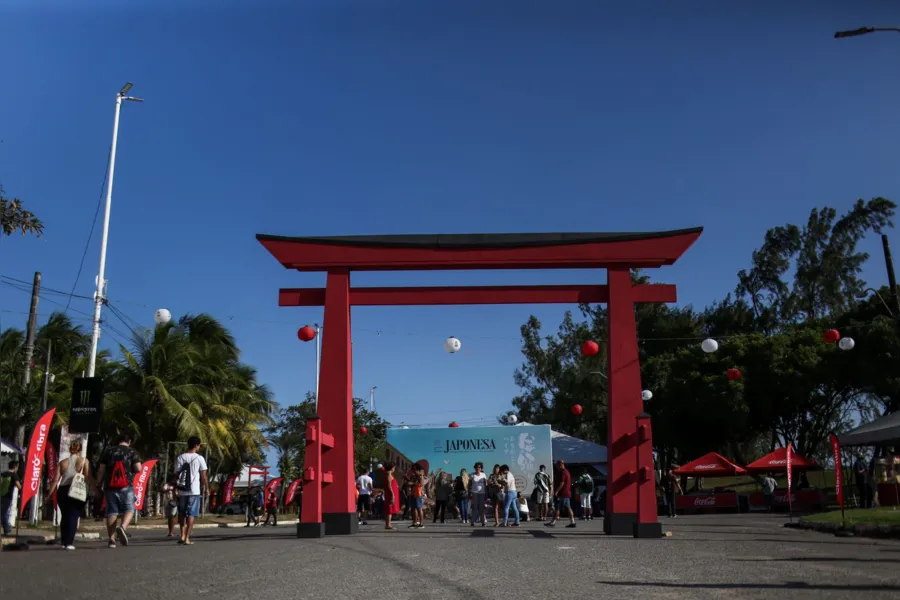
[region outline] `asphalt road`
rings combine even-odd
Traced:
[[[165,538],[165,531],[135,532],[128,548],[107,549],[105,543],[83,542],[75,553],[48,546],[0,554],[0,598],[7,600],[60,597],[68,600],[110,597],[246,599],[258,597],[336,599],[469,599],[581,597],[586,598],[774,598],[900,598],[900,542],[855,538],[844,539],[813,532],[785,530],[783,517],[738,515],[682,517],[663,525],[673,536],[658,540],[604,537],[601,521],[579,522],[577,529],[547,528],[532,522],[519,529],[470,528],[456,524],[429,525],[423,530],[409,530],[401,523],[391,533],[374,523],[353,537],[298,540],[292,527],[245,529],[209,529],[197,532],[195,545],[184,548]]]

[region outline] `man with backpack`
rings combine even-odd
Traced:
[[[139,473],[142,467],[141,461],[136,451],[130,447],[131,436],[124,434],[118,437],[116,445],[108,448],[102,453],[96,479],[104,484],[105,493],[107,528],[109,548],[116,548],[116,541],[126,547],[129,542],[127,529],[133,517],[134,509],[134,493],[132,485],[134,474]],[[117,525],[119,518],[121,522]]]
[[[11,529],[9,515],[11,511],[14,490],[18,489],[20,494],[22,485],[17,472],[19,462],[14,457],[9,463],[8,469],[0,475],[0,523],[2,523],[2,534],[8,537]]]
[[[588,469],[584,468],[581,475],[577,481],[581,504],[582,512],[581,520],[592,520],[592,498],[594,490],[594,481]]]
[[[182,545],[189,545],[193,543],[190,538],[195,520],[199,515],[201,499],[208,489],[207,466],[205,459],[199,452],[201,441],[199,437],[191,436],[187,442],[188,450],[176,458],[174,483],[178,496],[178,510],[180,530],[180,538],[178,543]]]

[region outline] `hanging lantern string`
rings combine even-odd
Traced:
[[[710,335],[683,337],[640,337],[638,342],[698,342],[708,338],[720,340],[742,337],[751,334],[733,334],[729,335]],[[446,337],[446,333],[439,334],[433,333],[383,329],[374,329],[353,327],[353,333],[372,333],[378,336],[387,335],[438,338]],[[288,321],[273,319],[264,319],[232,315],[224,315],[221,319],[230,321],[254,323],[264,323],[288,326],[295,333],[296,327],[304,325],[296,320]],[[1,281],[24,293],[31,293],[31,282],[25,282],[5,276],[1,276],[5,281]],[[462,339],[505,340],[514,340],[521,341],[521,336],[464,335]],[[858,331],[877,326],[877,323],[869,321],[844,325],[840,330]],[[126,316],[130,315],[120,307],[123,304],[145,308],[154,308],[147,304],[124,300],[116,300],[118,311]],[[42,299],[47,293],[69,296],[68,292],[42,287]],[[94,301],[92,297],[76,295],[72,298]],[[139,323],[145,322],[146,318],[134,319]],[[112,300],[107,299],[107,303],[112,305]],[[777,333],[766,337],[774,337]],[[182,310],[186,313],[191,310]],[[543,335],[542,339],[549,336]]]

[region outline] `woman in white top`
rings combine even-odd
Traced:
[[[76,439],[71,442],[69,448],[70,456],[60,461],[56,480],[52,484],[47,498],[52,498],[53,491],[57,490],[57,500],[61,515],[60,527],[61,545],[67,550],[74,550],[74,540],[77,532],[79,520],[84,510],[85,502],[71,497],[69,495],[73,481],[78,473],[85,477],[87,485],[93,488],[97,487],[93,480],[89,461],[81,456],[82,446],[81,441]]]
[[[474,465],[474,473],[471,475],[469,485],[469,492],[471,500],[471,508],[470,523],[473,528],[476,522],[480,521],[483,527],[486,525],[486,517],[485,510],[487,487],[487,475],[483,470],[483,463],[479,462]]]
[[[512,526],[517,528],[520,524],[520,514],[517,500],[517,492],[515,478],[509,470],[508,464],[500,466],[500,472],[502,476],[501,484],[505,493],[505,499],[503,513],[503,527],[509,526],[509,511],[511,507],[516,518]]]

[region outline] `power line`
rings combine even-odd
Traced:
[[[104,189],[106,185],[112,153],[112,145],[110,145],[108,152],[106,168],[105,168],[100,190],[100,195],[90,229],[89,234],[80,261],[77,273],[71,290],[69,294],[69,298],[65,307],[64,313],[68,312],[72,297],[74,297],[74,293],[79,281],[90,245],[104,197]],[[103,282],[99,282],[101,286]]]

